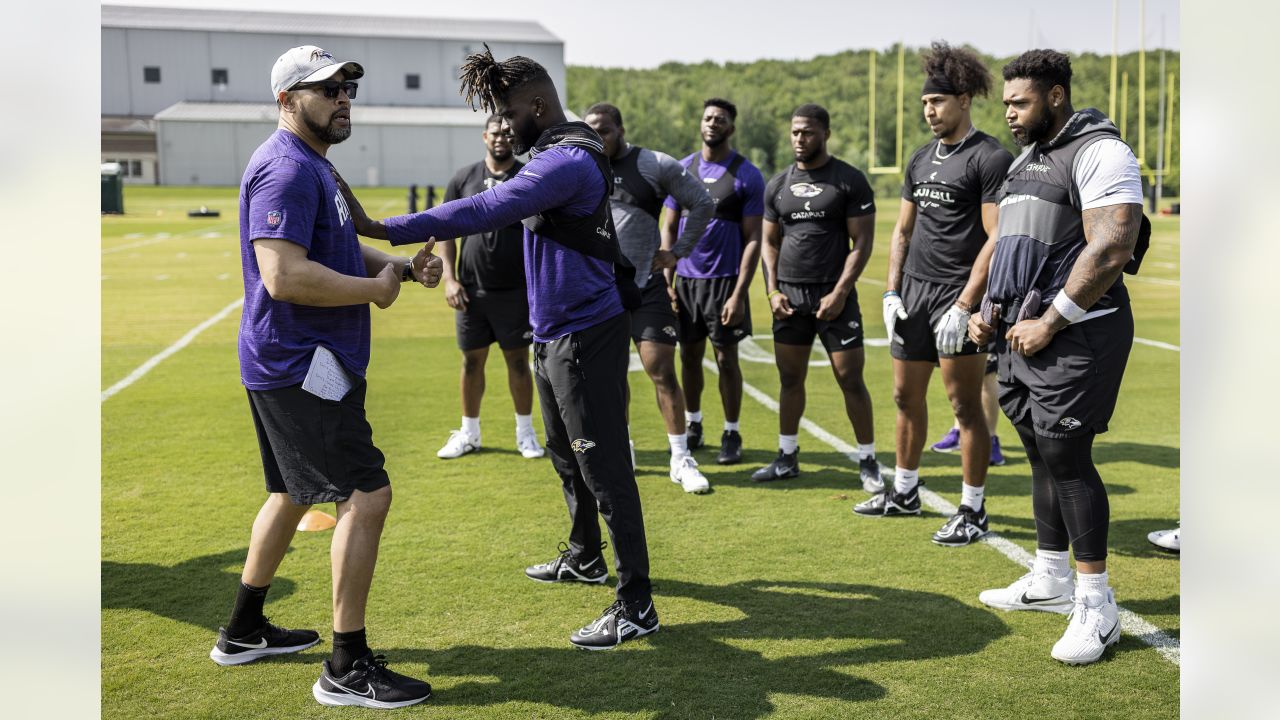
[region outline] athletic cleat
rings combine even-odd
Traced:
[[[1158,548],[1170,552],[1180,554],[1180,527],[1170,530],[1155,531],[1148,534],[1147,539]]]
[[[547,562],[526,568],[525,573],[532,580],[545,583],[568,582],[579,582],[601,584],[607,580],[608,574],[602,555],[597,555],[595,559],[587,563],[582,563],[574,556],[566,543],[562,542],[559,545],[560,555]],[[607,544],[601,542],[602,551]]]
[[[525,459],[534,459],[544,457],[546,451],[540,444],[537,439],[536,432],[531,429],[523,432],[517,432],[516,439],[516,448]]]
[[[959,447],[960,443],[959,436],[959,430],[953,426],[944,437],[930,447],[932,451],[943,453],[948,453],[956,451]]]
[[[575,632],[571,636],[570,641],[574,646],[588,650],[609,650],[625,642],[658,631],[660,627],[658,615],[651,599],[627,603],[620,600],[611,604],[597,620]]]
[[[672,460],[670,468],[670,477],[673,482],[681,485],[685,492],[701,494],[710,491],[710,485],[707,479],[698,469],[698,465],[692,455],[687,454]]]
[[[739,431],[727,430],[722,433],[720,450],[717,459],[717,463],[721,465],[726,465],[735,464],[741,461],[742,457],[742,439]]]
[[[703,446],[703,430],[701,421],[691,421],[687,423],[687,448],[690,452]]]
[[[1075,590],[1074,583],[1069,573],[1066,577],[1059,578],[1046,573],[1038,573],[1033,571],[1025,574],[1006,588],[985,590],[979,594],[979,601],[990,607],[1005,610],[1030,610],[1066,614],[1071,612],[1073,604],[1072,596]]]
[[[972,543],[989,532],[988,520],[984,505],[977,512],[965,505],[961,505],[953,516],[933,535],[932,540],[935,544],[951,547],[961,547]]]
[[[797,477],[800,473],[798,462],[798,447],[794,453],[786,454],[779,450],[778,456],[769,464],[753,472],[750,478],[756,482],[767,482],[781,479]]]
[[[402,708],[420,703],[431,697],[432,690],[429,684],[389,670],[384,655],[369,655],[356,661],[351,671],[340,677],[333,676],[329,659],[323,662],[321,675],[312,688],[313,696],[320,704],[328,706],[357,706],[382,709]]]
[[[1105,592],[1077,592],[1066,630],[1061,638],[1053,645],[1051,657],[1067,664],[1076,665],[1088,664],[1100,659],[1106,648],[1119,640],[1121,630],[1118,619],[1118,608],[1111,588],[1106,588]]]
[[[1001,450],[998,438],[992,434],[992,445],[989,463],[990,466],[1002,466],[1006,464],[1005,458]]]
[[[474,437],[462,430],[453,430],[446,444],[437,452],[437,457],[444,459],[454,459],[479,450],[481,446],[480,437]]]
[[[219,665],[228,666],[243,664],[268,656],[297,652],[311,647],[319,643],[319,636],[317,632],[309,630],[290,630],[267,623],[251,634],[237,638],[230,638],[227,634],[225,628],[219,628],[219,638],[210,653],[210,658]]]
[[[913,515],[921,515],[921,505],[917,486],[905,494],[899,494],[891,487],[854,506],[853,512],[860,515],[877,517],[888,516]]]
[[[866,492],[874,494],[884,492],[885,486],[881,474],[881,469],[877,460],[873,456],[866,458],[860,459],[859,464],[860,477],[863,489]]]

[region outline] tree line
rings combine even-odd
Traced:
[[[830,152],[865,171],[869,165],[869,81],[870,51],[851,50],[806,60],[760,60],[749,63],[669,63],[647,70],[571,66],[567,67],[568,108],[580,115],[593,103],[605,100],[621,108],[629,141],[682,158],[700,147],[699,128],[703,99],[715,96],[728,98],[739,108],[733,145],[759,167],[767,178],[793,161],[788,138],[791,111],[802,103],[815,102],[827,108],[831,117]],[[1139,53],[1132,52],[1118,58],[1115,122],[1144,163],[1144,172],[1156,168],[1159,133],[1159,91],[1170,75],[1175,79],[1171,151],[1165,159],[1165,195],[1178,194],[1180,158],[1177,83],[1180,76],[1179,53],[1165,52],[1166,76],[1159,76],[1159,51],[1146,52],[1145,152],[1139,146]],[[933,139],[921,114],[919,97],[924,78],[920,56],[927,48],[906,48],[904,62],[902,158],[896,157],[898,92],[898,50],[897,45],[875,52],[875,160],[878,167],[902,166],[916,148]],[[1095,107],[1108,114],[1110,101],[1111,55],[1072,54],[1072,100],[1075,108]],[[1003,120],[1001,68],[1014,58],[981,54],[995,79],[990,97],[976,99],[973,108],[973,123],[1002,142],[1015,156],[1018,152]],[[901,173],[868,174],[877,195],[895,195],[900,191]],[[1128,73],[1128,98],[1122,98],[1121,78]]]

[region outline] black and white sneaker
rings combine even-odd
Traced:
[[[266,621],[262,627],[248,635],[236,638],[229,637],[224,627],[219,629],[219,637],[209,656],[215,663],[225,666],[244,664],[267,656],[297,652],[311,647],[319,643],[319,634],[311,630],[291,630],[273,625]]]
[[[905,494],[899,494],[891,487],[861,503],[854,506],[853,512],[860,515],[877,517],[907,515],[919,515],[921,511],[918,486]]]
[[[881,473],[881,469],[877,460],[873,457],[859,459],[859,470],[860,478],[864,491],[870,493],[874,494],[883,492],[885,488]]]
[[[552,560],[526,568],[525,573],[532,580],[545,583],[568,582],[580,582],[598,584],[605,583],[609,575],[602,555],[597,555],[592,561],[583,563],[573,555],[567,543],[561,542],[559,546],[560,554]],[[602,550],[606,547],[607,543],[601,543]]]
[[[932,540],[935,544],[951,547],[961,547],[972,543],[989,532],[988,520],[984,504],[977,512],[965,505],[961,505],[953,516],[933,535]]]
[[[577,647],[589,650],[608,650],[616,647],[624,642],[658,631],[660,626],[657,612],[651,599],[626,603],[618,600],[607,608],[597,620],[575,632],[571,635],[570,642]]]
[[[688,450],[691,451],[702,447],[704,443],[702,421],[691,421],[687,423],[687,434],[686,445]]]
[[[735,464],[741,461],[742,457],[742,438],[738,431],[727,430],[722,433],[720,450],[717,459],[717,463],[721,465]]]
[[[753,472],[751,479],[756,482],[768,482],[780,479],[797,477],[800,473],[798,462],[798,449],[789,455],[779,450],[778,456],[768,465]]]
[[[312,687],[314,698],[323,706],[357,706],[384,709],[407,707],[424,701],[431,697],[432,690],[429,684],[389,670],[384,655],[369,655],[356,661],[351,671],[339,677],[334,677],[329,660],[324,660],[322,674]]]

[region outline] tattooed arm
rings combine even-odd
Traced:
[[[1114,283],[1131,257],[1136,243],[1142,215],[1142,206],[1137,204],[1118,204],[1085,210],[1082,215],[1086,246],[1076,260],[1063,290],[1078,307],[1087,309],[1095,304]],[[1051,305],[1040,318],[1023,321],[1011,328],[1007,336],[1011,349],[1024,355],[1032,355],[1048,344],[1054,334],[1070,323]]]

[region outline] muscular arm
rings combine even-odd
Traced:
[[[915,203],[904,199],[900,203],[900,211],[898,220],[892,232],[886,284],[886,292],[899,290],[902,274],[917,215],[917,209]]]
[[[394,258],[367,246],[361,245],[362,254],[369,277],[358,277],[342,274],[320,263],[308,259],[306,248],[288,240],[264,238],[252,241],[260,276],[268,293],[276,301],[319,307],[335,307],[364,304],[374,302],[384,307],[394,301],[399,289],[400,272],[405,258]],[[392,264],[391,271],[387,273],[387,263]]]
[[[987,239],[975,260],[968,280],[957,300],[964,305],[964,309],[972,312],[978,309],[986,290],[990,262],[996,245],[998,224],[998,205],[994,203],[983,203],[981,207],[981,216]]]
[[[1125,265],[1131,258],[1136,244],[1142,216],[1142,206],[1137,204],[1119,204],[1084,210],[1082,216],[1086,245],[1074,264],[1063,290],[1077,306],[1087,309],[1097,302],[1121,274]],[[1051,305],[1041,318],[1055,332],[1069,324]]]
[[[778,223],[770,221],[764,221],[762,232],[763,240],[761,246],[762,270],[764,277],[766,293],[770,294],[778,290],[777,269],[782,239],[781,227]]]
[[[874,223],[875,213],[846,219],[847,231],[854,247],[846,258],[844,267],[834,289],[846,297],[851,294],[857,279],[861,274],[870,258],[874,241]]]
[[[747,290],[752,281],[761,252],[762,236],[762,216],[743,217],[741,227],[743,242],[742,254],[737,282],[733,294],[739,298],[746,297]]]

